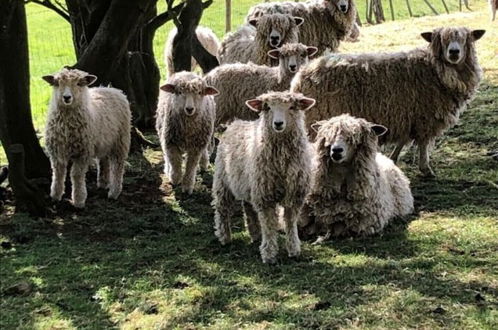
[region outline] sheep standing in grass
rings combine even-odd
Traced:
[[[258,118],[258,114],[248,109],[245,105],[245,101],[256,97],[268,91],[283,91],[289,89],[291,80],[302,65],[308,62],[308,57],[313,56],[316,52],[316,48],[297,43],[289,43],[284,45],[280,48],[269,51],[267,55],[279,61],[279,67],[270,67],[262,65],[256,65],[251,63],[245,64],[227,64],[216,68],[210,72],[205,78],[207,83],[218,89],[220,93],[216,98],[216,122],[215,127],[230,122],[236,118],[246,120],[253,120]]]
[[[370,123],[363,119],[355,118],[349,115],[343,115],[316,123],[312,126],[317,132],[315,144],[315,156],[313,168],[313,183],[311,193],[307,198],[306,207],[302,210],[311,210],[311,214],[314,218],[318,227],[325,227],[327,233],[325,237],[350,235],[357,236],[366,236],[380,232],[393,218],[405,216],[413,212],[413,198],[410,190],[409,181],[400,169],[388,158],[377,152],[378,148],[377,137],[386,133],[387,129],[383,126]],[[303,219],[308,215],[304,214]]]
[[[257,121],[235,121],[228,128],[224,134],[218,147],[213,185],[213,203],[215,210],[215,234],[223,245],[231,240],[230,222],[238,199],[243,202],[249,232],[254,241],[260,238],[258,220],[261,227],[262,242],[260,248],[262,259],[264,263],[274,263],[278,252],[277,233],[278,228],[277,211],[278,204],[284,208],[285,229],[287,237],[287,249],[289,256],[297,256],[300,252],[300,242],[297,230],[297,222],[300,209],[309,190],[310,174],[310,147],[304,126],[304,117],[303,112],[311,108],[316,102],[299,94],[284,92],[269,92],[246,102],[247,106],[261,115]]]
[[[299,27],[303,22],[303,18],[282,14],[273,14],[271,15],[265,15],[250,20],[248,25],[244,25],[235,32],[228,34],[224,39],[219,50],[218,57],[220,64],[235,63],[237,62],[244,63],[252,62],[256,64],[273,66],[279,63],[266,55],[268,52],[287,43],[294,43],[298,42],[298,33]]]
[[[161,90],[158,104],[156,126],[164,156],[165,164],[164,170],[171,180],[173,185],[181,183],[183,192],[192,193],[194,187],[197,168],[200,162],[201,168],[206,169],[208,165],[211,140],[213,135],[215,115],[215,104],[213,96],[219,93],[216,89],[207,85],[204,80],[195,74],[186,71],[177,73],[170,77],[165,85],[161,86]],[[185,174],[182,174],[182,157],[185,152],[187,156]]]
[[[61,200],[64,190],[64,185],[68,163],[72,162],[71,172],[72,194],[72,201],[75,207],[81,208],[85,206],[87,195],[85,176],[89,166],[94,159],[99,159],[98,174],[98,187],[109,188],[108,198],[117,199],[121,192],[125,161],[128,155],[130,143],[131,114],[129,104],[125,95],[118,89],[101,87],[95,88],[87,88],[98,78],[83,71],[65,68],[57,74],[44,76],[43,79],[53,86],[53,93],[49,108],[45,137],[47,151],[51,162],[52,172],[51,197],[57,201]]]
[[[262,3],[254,6],[250,9],[246,19],[248,22],[263,15],[281,13],[300,17],[304,19],[304,23],[299,29],[299,41],[305,44],[318,47],[318,54],[321,54],[327,50],[334,52],[338,49],[339,43],[347,37],[350,33],[355,24],[356,16],[356,8],[353,0],[310,0],[302,3],[298,2],[280,2]]]
[[[206,27],[197,26],[196,30],[196,34],[197,38],[202,46],[213,56],[217,56],[220,46],[220,42],[214,32],[210,29]],[[174,39],[178,32],[175,26],[170,32],[167,39],[164,54],[164,58],[168,73],[168,77],[175,73],[173,59],[173,43]],[[191,59],[191,67],[192,71],[197,67],[197,63],[193,56]]]
[[[473,30],[448,27],[421,34],[431,44],[426,48],[420,48],[405,52],[349,55],[345,54],[333,54],[324,56],[311,62],[300,70],[291,83],[291,91],[303,93],[317,99],[317,108],[307,114],[306,122],[308,127],[316,121],[326,119],[345,112],[385,126],[390,130],[384,138],[384,142],[398,144],[391,158],[396,161],[404,145],[414,140],[419,146],[419,167],[423,174],[430,176],[434,175],[429,163],[429,151],[436,138],[458,121],[458,117],[473,97],[482,78],[482,71],[478,63],[474,46],[474,42],[482,37],[484,30]],[[309,130],[312,138],[315,132]]]

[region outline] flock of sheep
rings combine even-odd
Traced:
[[[457,122],[459,115],[474,96],[482,76],[473,43],[482,37],[485,30],[445,27],[421,34],[429,47],[394,53],[344,54],[336,53],[339,43],[344,40],[358,38],[354,0],[310,0],[306,2],[262,3],[251,8],[244,25],[220,42],[209,29],[199,27],[196,32],[199,40],[207,50],[218,57],[220,65],[203,77],[191,72],[174,72],[171,49],[176,29],[170,32],[165,53],[170,78],[161,88],[158,104],[156,128],[164,155],[165,172],[173,185],[180,184],[184,193],[193,193],[198,166],[206,170],[214,146],[214,134],[219,133],[212,193],[215,216],[215,234],[223,245],[231,240],[230,222],[238,205],[242,205],[247,228],[253,241],[261,241],[260,250],[263,263],[274,263],[278,252],[277,236],[280,229],[285,230],[287,253],[292,257],[300,254],[299,232],[320,235],[320,240],[340,236],[363,236],[378,233],[394,218],[409,215],[413,210],[413,200],[408,179],[395,164],[404,146],[415,142],[419,149],[419,168],[424,175],[435,175],[429,164],[429,152],[436,138]],[[85,174],[94,158],[98,160],[98,186],[109,189],[109,198],[117,198],[121,191],[124,166],[130,143],[130,108],[125,96],[117,89],[104,87],[88,88],[97,77],[79,70],[65,69],[43,78],[54,87],[46,131],[46,144],[53,171],[51,197],[58,201],[62,197],[67,164],[71,161],[72,202],[77,207],[84,207],[86,198]],[[392,144],[396,146],[390,160],[379,152],[379,144]]]

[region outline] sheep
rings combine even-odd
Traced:
[[[220,42],[215,33],[210,29],[206,27],[201,26],[197,26],[196,30],[196,34],[197,38],[202,46],[213,56],[217,56],[220,46]],[[173,59],[173,43],[174,39],[178,32],[176,27],[171,29],[166,42],[164,54],[164,58],[168,73],[168,77],[172,76],[175,73]],[[191,62],[191,67],[192,71],[197,67],[197,63],[193,56]]]
[[[490,9],[491,13],[491,21],[494,21],[495,19],[496,13],[498,6],[498,0],[489,0]]]
[[[470,30],[466,28],[445,27],[422,33],[422,37],[429,42],[428,48],[419,48],[404,52],[348,55],[344,54],[333,54],[324,56],[311,62],[300,70],[291,83],[291,90],[316,98],[318,104],[315,110],[307,114],[306,123],[308,128],[312,123],[343,113],[348,113],[386,126],[389,130],[382,142],[398,144],[390,157],[396,162],[404,145],[414,140],[419,146],[419,168],[425,176],[435,176],[429,164],[429,153],[436,137],[442,135],[444,131],[455,125],[460,114],[472,99],[482,78],[482,71],[477,60],[474,42],[482,37],[484,30]],[[310,129],[310,137],[314,138],[314,132]]]
[[[413,198],[410,188],[410,182],[400,169],[388,158],[378,152],[378,137],[388,132],[384,126],[371,123],[363,119],[352,117],[346,113],[328,120],[320,121],[311,126],[318,132],[314,146],[313,174],[311,191],[306,200],[306,206],[302,210],[312,214],[303,214],[303,219],[315,218],[316,223],[304,222],[299,225],[310,228],[326,228],[326,235],[318,240],[325,240],[331,236],[366,236],[378,233],[395,218],[407,216],[413,212]]]
[[[223,41],[219,49],[218,57],[220,64],[234,63],[238,62],[243,63],[252,62],[256,64],[272,66],[279,63],[267,56],[268,51],[282,46],[287,43],[294,43],[298,42],[298,32],[299,26],[303,23],[303,19],[299,17],[295,17],[284,14],[273,14],[271,15],[264,15],[250,20],[248,25],[244,25],[235,32],[228,34]]]
[[[313,56],[317,50],[315,47],[308,47],[302,44],[296,43],[284,44],[281,48],[269,51],[268,56],[279,60],[279,67],[270,67],[252,64],[226,64],[216,68],[206,75],[205,79],[211,85],[218,89],[220,93],[216,98],[217,109],[216,110],[216,119],[215,128],[227,123],[237,118],[245,120],[253,120],[258,118],[258,114],[245,107],[245,101],[271,90],[276,91],[281,91],[289,89],[291,80],[300,67],[308,61],[308,57]]]
[[[299,41],[305,44],[318,47],[318,54],[321,55],[327,50],[331,52],[337,51],[340,41],[344,40],[350,33],[355,24],[357,11],[353,0],[310,0],[304,3],[288,2],[279,2],[263,3],[253,6],[246,17],[246,21],[248,22],[262,15],[280,13],[302,17],[305,23],[299,28]]]
[[[174,186],[182,182],[182,191],[192,195],[195,182],[195,178],[199,162],[202,169],[207,169],[214,128],[215,112],[215,102],[213,96],[219,94],[216,89],[207,85],[203,79],[194,73],[184,71],[175,74],[168,79],[167,83],[160,87],[161,90],[158,103],[156,123],[156,128],[164,156],[165,165],[164,171]],[[182,155],[187,154],[186,167],[184,175],[182,173]]]
[[[128,155],[130,143],[131,115],[129,101],[120,89],[101,87],[88,88],[98,78],[86,72],[75,69],[64,68],[56,74],[43,76],[44,80],[54,87],[49,107],[45,136],[46,149],[50,160],[52,171],[52,178],[50,195],[54,201],[60,201],[63,194],[68,163],[72,162],[70,175],[72,187],[72,203],[77,208],[84,208],[87,195],[85,176],[89,166],[94,159],[98,160],[97,187],[102,188],[108,188],[108,198],[117,199],[122,190],[125,161]]]
[[[276,207],[281,205],[284,209],[285,230],[287,238],[287,250],[290,257],[300,255],[300,242],[297,229],[299,211],[309,190],[309,183],[311,175],[309,163],[311,151],[304,126],[304,112],[312,107],[315,101],[302,95],[287,92],[269,92],[247,101],[246,105],[261,116],[255,121],[246,121],[236,120],[228,127],[221,139],[216,156],[212,195],[215,212],[215,234],[223,245],[231,241],[230,222],[237,199],[242,201],[251,238],[255,241],[260,237],[258,222],[261,227],[261,238],[260,253],[264,263],[274,263],[278,251],[277,234],[278,224]]]

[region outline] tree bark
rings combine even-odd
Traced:
[[[7,154],[11,144],[20,144],[24,147],[26,162],[25,166],[27,178],[50,177],[50,164],[39,143],[32,121],[30,104],[28,43],[27,36],[26,15],[23,0],[1,0],[0,5],[0,19],[1,25],[0,38],[0,140]]]

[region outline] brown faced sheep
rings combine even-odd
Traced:
[[[300,242],[297,231],[297,221],[300,209],[308,192],[310,177],[310,147],[304,127],[304,117],[303,112],[312,107],[315,101],[300,94],[285,92],[269,92],[246,102],[247,106],[261,115],[257,121],[234,121],[222,136],[217,152],[212,194],[215,211],[215,234],[223,245],[231,240],[230,220],[238,200],[243,202],[249,232],[253,240],[259,239],[258,219],[261,226],[262,242],[260,248],[262,260],[266,263],[274,263],[278,252],[277,233],[278,228],[277,205],[284,207],[285,230],[287,237],[287,250],[290,256],[297,256],[300,252]]]
[[[164,173],[168,175],[174,185],[182,182],[182,190],[190,195],[193,191],[197,169],[200,161],[202,168],[206,169],[208,164],[209,150],[214,128],[215,112],[215,104],[213,96],[219,93],[216,89],[206,84],[204,80],[195,74],[186,71],[177,73],[170,77],[165,85],[161,86],[157,112],[156,126],[164,156],[165,164]],[[187,156],[185,174],[182,176],[182,157],[185,152]]]
[[[298,42],[298,27],[303,23],[303,19],[299,17],[294,17],[284,14],[274,14],[272,15],[266,15],[250,20],[248,25],[244,25],[235,32],[228,34],[224,39],[219,50],[218,57],[220,64],[235,63],[239,62],[244,63],[252,62],[256,64],[273,66],[279,63],[266,55],[268,51],[282,46],[287,43],[294,43]]]
[[[348,36],[355,23],[356,17],[356,8],[353,0],[310,0],[302,3],[298,2],[280,2],[262,3],[254,6],[250,9],[246,19],[249,22],[253,19],[265,14],[270,14],[281,13],[301,17],[304,19],[304,23],[299,29],[299,41],[308,45],[316,46],[320,55],[326,50],[334,52],[338,49],[339,43]]]
[[[319,228],[325,228],[328,236],[358,235],[363,236],[378,233],[394,218],[409,215],[413,210],[413,199],[409,185],[409,181],[400,169],[388,158],[377,152],[378,146],[376,137],[382,135],[388,130],[383,126],[370,123],[363,119],[354,118],[349,115],[343,115],[324,121],[320,121],[312,126],[318,131],[314,147],[315,153],[312,190],[307,198],[306,207],[302,210],[310,210]],[[304,214],[303,219],[308,215]]]
[[[220,42],[214,32],[210,29],[199,25],[196,29],[196,36],[200,43],[211,55],[216,56],[220,47]],[[172,54],[173,50],[173,43],[174,39],[177,34],[177,28],[175,27],[169,32],[168,38],[166,42],[164,54],[164,58],[168,73],[168,77],[174,74],[175,70],[174,71],[173,56]],[[196,60],[192,56],[191,63],[191,67],[192,71],[196,68],[197,64]]]
[[[256,97],[268,91],[281,91],[289,89],[291,80],[302,65],[306,64],[309,56],[313,56],[316,51],[316,47],[310,47],[300,44],[289,43],[283,45],[281,48],[269,51],[269,56],[279,61],[279,67],[271,67],[249,63],[250,64],[226,64],[218,67],[207,74],[205,78],[207,83],[218,89],[220,93],[216,98],[216,122],[215,127],[230,122],[236,118],[246,120],[253,120],[258,118],[258,114],[248,109],[245,105],[245,101]]]
[[[85,176],[89,166],[94,159],[98,159],[100,163],[98,169],[98,187],[109,188],[108,198],[117,199],[121,192],[125,161],[128,155],[130,140],[131,115],[129,104],[125,95],[120,90],[113,88],[87,88],[98,78],[83,71],[65,68],[57,74],[44,76],[43,79],[53,86],[53,93],[49,108],[45,135],[46,145],[52,168],[52,174],[51,197],[57,201],[61,200],[64,190],[64,185],[68,163],[72,162],[71,172],[72,194],[72,201],[75,207],[80,208],[84,207],[87,195]]]
[[[407,52],[350,55],[346,54],[334,54],[321,57],[311,62],[300,70],[293,80],[291,90],[295,92],[301,92],[317,99],[317,108],[307,114],[306,122],[308,128],[312,123],[343,113],[348,113],[386,126],[389,130],[384,138],[384,142],[397,143],[397,148],[391,157],[396,161],[403,146],[413,140],[418,144],[420,153],[419,166],[422,173],[429,176],[434,175],[429,163],[429,150],[436,137],[452,126],[457,122],[459,115],[474,96],[482,76],[482,72],[475,53],[474,42],[482,37],[484,30],[473,30],[447,27],[421,34],[431,44],[426,48],[415,49]],[[315,134],[310,130],[311,138]]]

